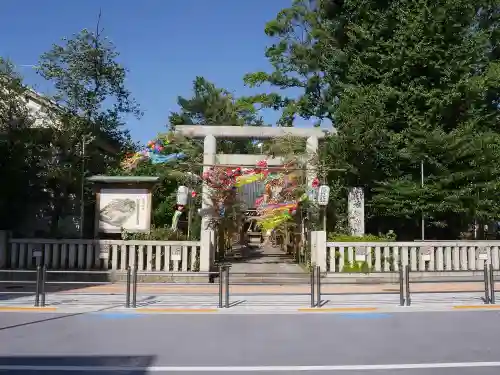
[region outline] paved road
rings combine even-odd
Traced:
[[[0,313],[0,374],[36,374],[151,374],[249,373],[268,374],[285,373],[371,375],[491,375],[500,373],[499,311],[456,312],[428,312],[369,314],[310,314],[267,315],[151,314],[86,313],[72,315],[43,313]]]

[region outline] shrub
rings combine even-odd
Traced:
[[[331,242],[391,242],[396,240],[396,234],[391,230],[385,234],[381,234],[377,235],[369,234],[362,236],[354,236],[347,234],[332,233],[328,234],[328,241]],[[367,274],[370,273],[373,266],[373,264],[370,264],[366,261],[362,262],[357,262],[355,261],[351,262],[346,258],[344,258],[344,264],[341,272],[348,273],[363,273]],[[340,252],[337,250],[335,254],[337,265],[340,257]],[[372,256],[372,263],[374,263],[375,260]],[[392,258],[392,255],[389,257]]]
[[[121,233],[124,240],[130,240],[169,241],[183,241],[187,240],[186,235],[178,231],[174,231],[170,228],[166,227],[157,228],[153,226],[149,232],[143,233],[130,233],[125,231]]]
[[[384,234],[379,233],[379,235],[367,234],[363,236],[353,236],[348,234],[332,233],[328,233],[328,241],[331,242],[387,242],[391,241],[391,242],[396,240],[396,235],[391,229],[388,233]]]

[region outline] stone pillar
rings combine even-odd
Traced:
[[[326,254],[327,248],[326,244],[327,242],[326,235],[326,231],[310,231],[311,255],[311,260],[313,264],[320,267],[321,271],[326,271]]]
[[[208,227],[211,218],[210,214],[212,206],[212,202],[210,198],[211,194],[208,186],[204,183],[202,194],[202,211],[203,213],[201,229],[200,267],[200,271],[204,272],[208,272],[213,264],[215,247],[214,244],[215,235],[213,230]],[[204,140],[203,172],[207,171],[211,166],[215,165],[216,160],[216,138],[212,135],[207,135]]]
[[[306,154],[308,159],[307,164],[307,187],[311,187],[313,181],[317,174],[316,167],[311,159],[315,157],[318,149],[318,138],[314,136],[310,136],[312,137],[307,138],[306,145]]]
[[[349,189],[348,200],[348,217],[350,234],[354,236],[362,236],[365,234],[364,199],[364,193],[363,188],[359,187],[354,187]]]
[[[306,167],[306,183],[308,196],[311,198],[309,194],[311,190],[313,181],[317,176],[317,169],[315,163],[315,159],[318,148],[318,138],[314,136],[309,136],[306,141],[306,156],[307,160]],[[311,256],[314,256],[315,249],[311,245],[311,238],[308,233],[305,232],[306,228],[302,222],[302,244],[307,243],[310,247],[311,252]],[[309,220],[316,220],[308,212],[307,216]],[[311,227],[311,223],[308,223],[309,227]]]

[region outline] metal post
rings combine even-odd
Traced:
[[[225,278],[224,276],[225,284],[225,308],[229,308],[230,306],[230,266],[226,265],[225,268]]]
[[[401,261],[399,264],[399,276],[400,296],[400,306],[404,306],[405,305],[404,288],[404,278],[405,268],[403,267]]]
[[[490,263],[489,268],[490,287],[490,300],[489,298],[490,304],[494,304],[496,303],[495,298],[495,285],[494,270],[492,265]]]
[[[127,267],[126,280],[126,303],[125,307],[128,308],[130,308],[130,303],[131,285],[131,270],[130,266]]]
[[[311,304],[311,308],[315,307],[315,275],[316,267],[313,267],[311,271],[310,280],[310,292]]]
[[[488,266],[485,261],[483,273],[484,273],[484,287],[485,297],[484,302],[485,304],[489,304],[490,303],[489,298],[490,298],[489,285],[489,277]]]
[[[410,306],[411,305],[410,284],[410,269],[409,265],[406,265],[405,268],[405,273],[406,291],[406,306]]]
[[[316,287],[316,305],[319,309],[321,306],[321,301],[322,303],[321,296],[321,271],[320,266],[316,266],[316,282],[317,280]]]
[[[137,278],[138,280],[137,273],[137,267],[134,267],[132,277],[132,307],[135,308],[137,307]]]
[[[42,268],[41,287],[41,301],[40,303],[41,307],[45,307],[46,298],[45,291],[47,275],[47,270],[45,265],[43,265]]]
[[[220,266],[219,269],[219,301],[218,306],[219,308],[223,308],[223,295],[224,271],[223,266]]]
[[[41,306],[40,305],[40,293],[42,277],[42,270],[40,265],[37,265],[36,270],[36,287],[35,298],[35,302],[34,306],[37,307]]]

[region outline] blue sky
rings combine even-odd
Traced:
[[[23,65],[36,64],[39,56],[64,37],[68,37],[84,28],[94,29],[99,9],[102,9],[102,24],[105,33],[116,45],[121,54],[120,62],[130,70],[127,82],[128,87],[140,104],[145,113],[141,121],[131,120],[127,124],[134,139],[143,142],[153,138],[160,131],[164,131],[169,112],[177,109],[176,102],[177,96],[190,96],[192,81],[198,74],[239,95],[247,95],[256,91],[243,86],[242,78],[246,72],[271,69],[264,55],[266,46],[273,42],[263,33],[266,22],[274,18],[278,11],[290,5],[293,0],[146,0],[141,2],[128,0],[54,0],[19,2],[19,0],[1,0],[0,31],[0,56],[10,58],[15,63],[27,82],[43,93],[51,88],[35,74],[32,68]],[[275,123],[278,114],[267,112],[265,118],[268,122]],[[303,120],[299,126],[310,126],[310,122]]]

